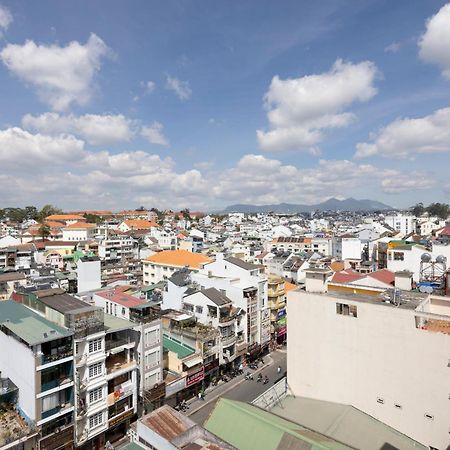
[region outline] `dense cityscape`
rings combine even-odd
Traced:
[[[199,0],[99,0],[95,2],[0,0],[0,450],[450,450],[450,89],[450,4],[442,0],[364,0],[203,2]]]

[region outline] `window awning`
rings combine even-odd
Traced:
[[[190,368],[202,363],[203,362],[203,358],[199,356],[192,358],[182,362],[189,368]]]

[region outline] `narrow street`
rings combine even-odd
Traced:
[[[202,425],[206,420],[220,397],[247,402],[251,402],[269,388],[286,370],[286,355],[285,351],[275,351],[270,354],[271,362],[269,366],[252,372],[256,372],[253,380],[245,380],[244,375],[237,377],[206,394],[204,401],[196,400],[190,403],[190,407],[187,413],[191,419]],[[259,372],[264,376],[268,375],[269,383],[264,385],[262,382],[257,382],[256,379]],[[279,365],[281,368],[281,374],[276,373]]]

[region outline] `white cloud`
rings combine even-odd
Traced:
[[[450,79],[450,2],[441,8],[437,14],[428,19],[426,26],[426,30],[419,40],[419,55],[423,61],[437,65],[442,68],[442,75],[446,78]]]
[[[6,32],[10,24],[12,23],[13,19],[12,15],[9,10],[5,7],[1,5],[0,6],[0,39],[3,35],[5,31]]]
[[[92,145],[99,145],[112,144],[130,141],[134,134],[132,121],[131,121],[121,114],[117,115],[104,115],[86,114],[81,116],[69,115],[63,115],[48,112],[37,116],[28,114],[23,117],[22,124],[25,128],[40,132],[48,135],[73,134],[82,138]]]
[[[26,82],[36,87],[39,96],[42,101],[47,103],[56,111],[66,110],[74,103],[81,105],[87,104],[91,98],[93,89],[93,81],[96,74],[100,69],[102,60],[105,56],[110,55],[110,51],[104,41],[92,33],[85,45],[75,41],[70,42],[67,46],[63,47],[56,45],[41,45],[29,40],[22,45],[12,44],[7,45],[0,53],[0,58],[10,72]]]
[[[145,84],[146,92],[147,94],[151,94],[155,89],[156,87],[156,83],[153,81],[147,81]]]
[[[355,157],[361,158],[378,155],[383,157],[401,159],[412,157],[418,154],[427,154],[443,152],[450,152],[450,108],[446,108],[435,111],[433,114],[420,118],[398,118],[375,134],[371,135],[372,143],[357,143]]]
[[[304,168],[291,165],[285,165],[279,160],[266,158],[265,156],[249,154],[241,158],[236,167],[227,170],[215,181],[213,191],[215,196],[225,200],[260,204],[285,202],[302,203],[314,203],[341,194],[354,195],[353,190],[359,186],[367,185],[368,179],[376,181],[380,177],[382,172],[370,165],[359,165],[347,160],[320,160],[318,166],[311,168]]]
[[[37,174],[46,169],[46,165],[55,165],[75,162],[84,156],[84,142],[71,136],[64,136],[54,137],[38,134],[32,134],[17,127],[4,130],[0,130],[0,167],[30,168]]]
[[[166,85],[166,89],[173,91],[177,95],[180,100],[186,100],[190,98],[192,94],[192,91],[190,87],[189,82],[180,80],[167,74]]]
[[[160,123],[155,121],[151,125],[142,127],[141,134],[144,137],[152,144],[165,146],[169,146],[169,142],[163,134],[163,125]]]
[[[317,153],[316,145],[324,138],[324,131],[328,129],[344,127],[348,126],[355,118],[353,113],[345,111],[352,103],[369,101],[377,92],[374,83],[377,73],[377,67],[371,62],[367,61],[356,64],[337,60],[329,71],[322,74],[310,75],[295,79],[282,80],[277,75],[273,78],[268,91],[264,97],[264,101],[270,126],[270,131],[257,130],[257,138],[261,149],[268,151],[297,150],[312,150]]]
[[[392,42],[391,44],[385,47],[384,51],[388,53],[398,53],[401,48],[401,44],[398,42]]]
[[[417,190],[429,189],[435,186],[435,182],[428,173],[417,171],[413,171],[405,174],[395,173],[382,181],[381,186],[383,191],[390,194],[395,194]]]

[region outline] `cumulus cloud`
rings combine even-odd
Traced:
[[[445,78],[450,79],[450,2],[441,8],[437,14],[428,19],[425,31],[419,40],[418,44],[419,48],[419,57],[425,62],[435,64],[442,68],[442,74]]]
[[[134,123],[121,114],[115,115],[105,115],[87,114],[80,116],[72,115],[61,115],[57,113],[48,112],[37,116],[27,114],[22,119],[22,123],[23,127],[31,130],[50,135],[69,134],[73,134],[82,138],[92,145],[99,145],[112,144],[130,141],[134,134]]]
[[[406,174],[395,173],[391,176],[383,180],[382,181],[381,186],[383,191],[389,194],[396,194],[416,190],[430,189],[435,186],[435,182],[427,173],[419,171],[414,171]]]
[[[270,131],[257,130],[257,139],[262,150],[269,151],[296,150],[312,150],[317,152],[315,147],[324,137],[324,133],[327,129],[346,127],[355,119],[354,114],[345,110],[355,102],[365,102],[372,98],[377,92],[374,83],[377,73],[377,68],[372,62],[366,61],[355,64],[338,59],[329,71],[321,74],[310,75],[295,79],[282,80],[277,75],[273,78],[268,91],[264,97],[264,104],[270,126]]]
[[[9,10],[5,7],[1,5],[0,6],[0,39],[7,30],[10,24],[12,23],[13,19],[12,15]]]
[[[401,48],[401,44],[398,42],[392,42],[392,43],[385,47],[384,51],[388,53],[398,53]]]
[[[31,40],[27,40],[24,45],[8,44],[0,53],[0,58],[10,72],[36,88],[39,96],[42,101],[49,104],[52,109],[58,111],[66,110],[73,104],[86,105],[92,97],[94,77],[101,67],[102,60],[111,53],[105,43],[96,34],[91,34],[85,45],[81,44],[77,41],[73,41],[65,46],[37,44]]]
[[[371,143],[357,143],[355,157],[360,158],[368,157],[377,155],[389,158],[403,159],[413,157],[418,154],[429,154],[450,151],[450,108],[444,108],[434,112],[433,114],[420,118],[398,118],[375,134],[371,135]]]
[[[141,134],[146,139],[152,144],[165,146],[169,146],[169,142],[163,134],[163,125],[160,123],[155,121],[151,125],[142,127]]]
[[[192,91],[190,87],[189,82],[180,80],[167,74],[166,83],[166,89],[173,91],[177,95],[180,100],[186,100],[190,98],[192,94]]]
[[[350,194],[352,190],[366,183],[368,179],[378,179],[381,172],[371,165],[359,165],[347,160],[320,160],[318,166],[311,168],[305,168],[282,164],[279,160],[267,158],[262,155],[249,154],[241,158],[235,167],[227,170],[216,180],[213,190],[215,196],[231,201],[261,204],[265,203],[296,202],[314,203],[339,194]]]
[[[38,173],[37,166],[45,170],[46,164],[54,165],[67,163],[76,161],[84,155],[84,142],[71,136],[64,136],[54,137],[38,134],[32,134],[19,128],[15,127],[4,130],[0,130],[0,167],[31,168]]]
[[[152,93],[155,89],[156,87],[156,83],[153,81],[150,80],[145,83],[145,89],[147,94],[148,94]]]

